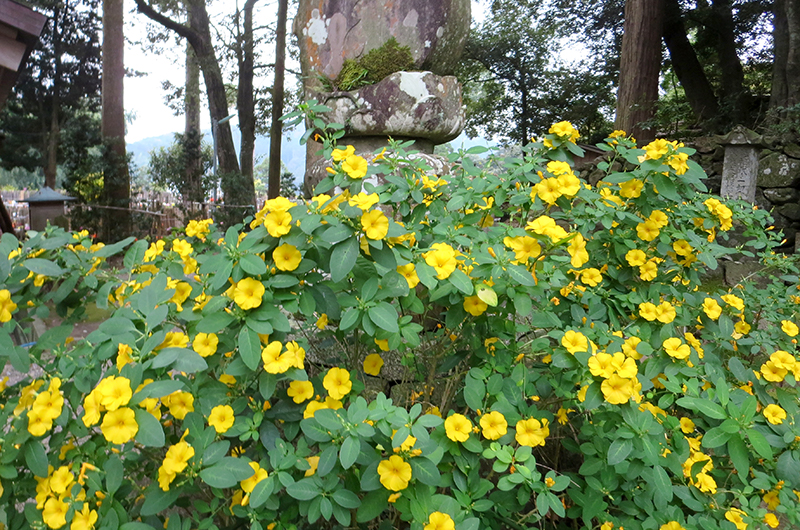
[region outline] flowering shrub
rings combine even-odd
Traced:
[[[88,236],[49,229],[21,243],[8,234],[0,239],[0,353],[23,374],[37,364],[44,374],[1,389],[0,519],[8,528],[213,529],[249,524],[253,528],[386,528],[443,529],[570,528],[694,530],[776,527],[780,517],[797,524],[800,466],[796,308],[800,298],[795,261],[774,254],[767,212],[706,195],[702,172],[683,145],[659,139],[641,149],[618,131],[600,147],[615,158],[602,182],[590,187],[572,171],[569,154],[580,154],[573,127],[562,121],[518,159],[488,162],[482,170],[464,153],[453,155],[454,169],[444,176],[425,172],[394,143],[371,162],[324,139],[331,168],[310,202],[270,199],[252,220],[221,233],[210,221],[192,223],[167,241],[91,245]],[[84,340],[70,340],[70,324],[49,330],[32,346],[13,345],[12,332],[53,310],[69,321],[93,303],[114,313]],[[761,257],[760,278],[725,289],[713,285],[706,273],[733,254]],[[385,372],[414,388],[389,398],[374,385]],[[113,276],[100,262],[124,249],[124,269]]]

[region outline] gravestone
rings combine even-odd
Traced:
[[[332,108],[332,112],[318,116],[323,122],[345,124],[345,136],[338,140],[339,145],[354,145],[356,153],[371,160],[376,149],[386,146],[389,137],[399,141],[412,140],[421,157],[437,171],[444,168],[444,162],[433,155],[434,146],[457,138],[464,126],[461,86],[452,73],[462,53],[471,20],[471,0],[300,0],[293,28],[298,39],[305,100],[315,100]],[[410,51],[414,71],[394,72],[373,84],[348,91],[336,90],[334,83],[346,60],[357,60],[387,44],[392,39]],[[305,186],[308,194],[325,175],[328,162],[317,154],[322,145],[310,139],[307,144]]]
[[[759,168],[759,161],[758,154],[762,139],[754,132],[737,125],[730,133],[719,139],[720,143],[725,146],[724,160],[720,194],[723,198],[732,199],[739,199],[754,203],[756,199],[756,192]]]

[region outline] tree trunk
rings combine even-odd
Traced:
[[[769,108],[780,109],[791,107],[800,103],[800,0],[774,0],[774,56],[772,91]]]
[[[200,68],[192,46],[187,41],[186,48],[186,73],[184,98],[185,120],[185,125],[183,143],[184,169],[184,180],[181,192],[184,201],[200,203],[204,202],[205,198],[201,180],[202,176],[202,160],[201,156],[202,140],[200,129]]]
[[[218,166],[218,170],[225,203],[233,205],[255,206],[252,178],[242,178],[229,122],[218,123],[228,116],[228,106],[225,85],[213,45],[208,15],[204,0],[185,0],[190,15],[189,26],[178,23],[158,12],[144,0],[135,0],[139,12],[158,23],[187,39],[195,51],[205,84],[213,129],[215,123]]]
[[[282,133],[282,124],[279,118],[283,115],[286,35],[288,0],[278,0],[278,16],[276,28],[276,52],[275,71],[272,98],[272,110],[270,136],[270,151],[268,185],[268,198],[274,198],[280,195],[281,161]]]
[[[643,124],[654,117],[658,95],[658,86],[661,61],[661,40],[664,6],[663,0],[626,0],[624,30],[621,53],[619,85],[615,127],[634,135],[641,142],[646,143],[655,138],[655,130],[651,128],[644,128]]]
[[[701,64],[698,59],[694,48],[687,37],[687,33],[683,21],[681,9],[677,0],[666,0],[663,33],[664,41],[669,51],[673,69],[681,85],[684,89],[687,99],[697,119],[702,122],[708,122],[717,117],[718,109],[716,97]]]
[[[737,54],[731,0],[714,0],[712,4],[712,13],[713,19],[709,25],[715,36],[714,42],[718,57],[721,73],[721,80],[722,96],[731,108],[730,116],[734,123],[743,123],[746,119],[747,110],[748,94],[744,87],[744,74],[742,65]]]
[[[58,159],[58,150],[60,139],[60,108],[61,104],[60,93],[62,85],[61,74],[61,58],[62,50],[61,35],[59,26],[60,20],[60,12],[59,5],[53,6],[52,31],[52,39],[54,55],[54,63],[52,95],[51,102],[49,131],[46,144],[46,157],[44,161],[44,185],[55,190]]]
[[[106,149],[106,161],[104,175],[104,192],[109,205],[121,208],[128,208],[130,199],[130,184],[126,157],[123,88],[125,71],[124,64],[123,0],[103,0],[102,109],[102,135]],[[130,230],[130,219],[127,211],[113,210],[106,224],[106,239],[110,240],[125,237]]]
[[[241,133],[240,154],[240,162],[242,175],[251,183],[253,179],[253,161],[255,145],[255,108],[253,82],[254,70],[254,53],[253,22],[252,18],[254,6],[257,0],[246,0],[243,9],[244,18],[239,67],[239,83],[237,97],[237,102],[239,122],[239,128]]]

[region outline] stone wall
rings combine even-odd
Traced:
[[[800,146],[794,143],[780,145],[765,139],[761,139],[756,147],[758,155],[758,169],[756,180],[755,205],[772,212],[775,228],[783,231],[787,242],[782,247],[790,251],[800,246],[800,238],[797,233],[800,229]],[[708,175],[707,185],[712,193],[721,193],[724,161],[726,147],[723,140],[718,137],[702,137],[686,144],[698,150],[694,158],[704,169]]]

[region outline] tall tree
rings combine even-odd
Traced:
[[[625,7],[624,35],[622,42],[615,128],[624,130],[644,143],[655,138],[655,130],[651,127],[645,127],[644,123],[655,117],[656,104],[658,97],[659,74],[661,69],[661,39],[664,11],[664,0],[627,0]]]
[[[106,201],[112,206],[126,208],[130,203],[130,181],[127,164],[125,140],[124,91],[125,70],[124,65],[123,0],[103,0],[102,107],[102,135],[106,151],[106,161],[104,175],[104,189]],[[130,221],[128,210],[116,210],[106,218],[106,239],[127,235]]]
[[[84,119],[100,109],[100,41],[101,19],[97,14],[100,10],[99,0],[38,0],[30,3],[49,18],[41,37],[17,83],[4,111],[0,115],[0,127],[7,136],[0,149],[0,162],[4,168],[22,167],[30,171],[41,170],[44,174],[44,184],[54,188],[56,183],[57,168],[71,156],[77,157],[69,163],[76,164],[87,156],[84,150],[64,149],[62,133],[73,122],[81,127],[96,127],[96,121]],[[83,135],[89,134],[91,130],[82,130]]]
[[[255,205],[255,196],[252,179],[242,178],[229,123],[225,119],[228,115],[228,107],[226,89],[211,33],[210,21],[204,0],[185,0],[189,15],[188,25],[178,22],[161,12],[145,0],[135,0],[139,12],[187,40],[195,52],[205,83],[211,120],[215,127],[221,186],[226,203],[234,205]]]
[[[256,123],[255,108],[254,79],[255,51],[253,29],[253,10],[257,0],[246,0],[241,12],[237,9],[235,16],[235,24],[238,35],[235,45],[235,51],[237,56],[239,79],[237,95],[237,113],[239,120],[239,128],[241,133],[240,156],[242,175],[252,181],[255,145]],[[243,24],[239,24],[241,18],[243,19]]]
[[[774,0],[774,28],[773,32],[774,44],[774,60],[772,78],[772,90],[770,102],[770,106],[775,109],[781,109],[780,114],[786,115],[785,109],[795,106],[800,104],[800,0]]]
[[[272,98],[272,111],[270,135],[269,171],[268,184],[268,198],[275,198],[281,194],[281,177],[282,173],[281,160],[282,126],[280,119],[283,114],[284,94],[284,80],[288,0],[278,0],[278,13],[276,29],[276,50],[275,71]]]
[[[183,179],[184,185],[180,187],[181,195],[185,201],[201,203],[205,201],[205,191],[201,181],[203,174],[201,151],[202,147],[202,135],[200,129],[200,115],[201,111],[200,90],[200,68],[194,51],[190,43],[186,42],[184,104],[185,124],[182,142],[185,163],[183,167]],[[187,21],[192,17],[187,12]],[[186,7],[191,10],[191,5]]]

